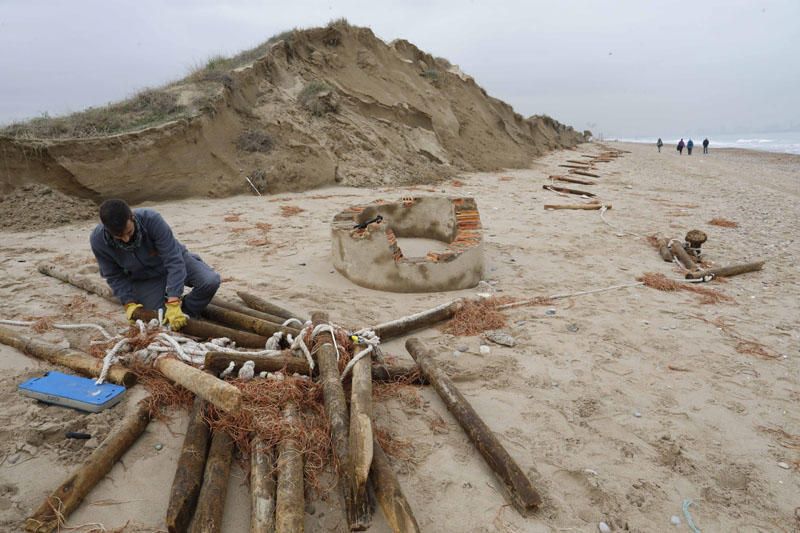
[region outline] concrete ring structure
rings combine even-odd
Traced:
[[[483,275],[483,250],[481,222],[475,199],[467,197],[424,196],[404,198],[398,202],[377,201],[371,204],[352,206],[334,216],[332,223],[332,260],[337,271],[358,285],[374,289],[396,292],[431,292],[463,289],[477,286]],[[424,238],[442,241],[441,249],[428,251],[424,257],[407,257],[398,244],[397,238]],[[383,219],[364,225],[379,216]]]

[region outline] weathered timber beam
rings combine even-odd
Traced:
[[[569,171],[569,173],[574,174],[580,175],[597,178],[600,178],[601,176],[596,174],[583,171],[581,170],[573,169]]]
[[[260,437],[254,437],[251,443],[250,478],[251,500],[251,533],[275,533],[276,482],[274,472],[274,452]]]
[[[296,423],[297,405],[290,401],[283,409],[283,421],[287,429],[278,447],[276,501],[275,508],[275,533],[302,533],[304,529],[304,490],[303,467],[303,455],[298,442],[293,438],[291,428]]]
[[[351,465],[354,476],[354,500],[359,501],[367,501],[367,483],[373,458],[372,398],[372,386],[371,359],[368,355],[356,362],[352,368],[350,412],[350,422],[349,445],[351,460]]]
[[[599,210],[606,206],[607,210],[612,208],[612,204],[602,204],[599,203],[595,204],[545,204],[543,209],[550,210]]]
[[[406,348],[419,365],[424,376],[433,386],[449,410],[457,420],[488,464],[505,486],[508,497],[517,510],[524,515],[538,508],[543,502],[531,482],[490,429],[461,394],[450,379],[435,362],[431,351],[418,339],[413,338],[406,341]]]
[[[195,511],[198,497],[201,489],[210,439],[210,430],[204,418],[204,414],[206,402],[197,396],[189,415],[189,419],[181,452],[178,461],[168,503],[165,522],[170,533],[185,533],[188,529]]]
[[[269,337],[279,331],[292,334],[293,336],[299,334],[299,329],[285,326],[280,323],[271,322],[229,309],[210,304],[202,312],[203,316],[211,320],[232,328],[251,332],[265,337]]]
[[[370,473],[375,489],[376,498],[382,509],[387,522],[394,533],[418,533],[420,529],[410,506],[403,493],[400,485],[389,461],[376,438],[373,440],[373,457],[372,468]]]
[[[693,273],[697,268],[695,262],[684,248],[682,244],[676,240],[672,240],[668,246],[673,255],[676,257],[686,270]]]
[[[146,401],[141,401],[135,408],[134,412],[125,417],[121,422],[103,442],[76,471],[71,474],[33,513],[25,522],[25,531],[39,533],[49,533],[60,528],[62,523],[80,504],[96,484],[110,472],[113,466],[140,436],[145,430],[151,420]]]
[[[710,275],[714,277],[730,277],[745,273],[761,270],[765,262],[763,261],[759,261],[750,263],[733,265],[725,267],[721,267],[686,273],[686,279],[701,279],[706,276]]]
[[[579,184],[590,185],[595,185],[596,182],[588,180],[568,177],[564,176],[556,175],[552,175],[548,177],[551,180],[561,181],[566,182]]]
[[[166,357],[157,360],[155,366],[163,375],[175,383],[184,387],[223,411],[234,413],[241,408],[241,390],[227,382],[176,359]]]
[[[213,431],[211,445],[206,462],[202,486],[198,498],[198,502],[192,522],[190,532],[195,533],[221,533],[224,510],[234,445],[232,438],[225,431]]]
[[[559,167],[569,168],[574,169],[588,170],[591,168],[590,164],[583,164],[579,165],[571,164],[560,164]]]
[[[251,316],[255,318],[278,324],[283,324],[287,319],[280,316],[259,311],[242,304],[224,299],[218,296],[216,296],[212,299],[211,304],[227,309]]]
[[[594,197],[597,196],[593,193],[585,191],[563,187],[551,185],[543,185],[543,189],[569,194],[571,194],[589,197]]]
[[[247,306],[259,311],[281,317],[285,319],[295,318],[303,322],[307,321],[299,314],[293,312],[250,293],[243,291],[237,291],[237,295],[244,301]]]
[[[662,237],[657,239],[658,249],[660,255],[663,260],[667,262],[673,262],[673,255],[669,247],[667,239]]]
[[[380,338],[382,342],[394,338],[401,336],[415,330],[432,326],[432,325],[450,318],[464,305],[465,300],[461,298],[424,311],[395,320],[376,325],[371,328]]]
[[[99,377],[102,369],[102,359],[98,359],[80,351],[61,347],[31,338],[9,328],[0,326],[0,343],[10,346],[26,354],[56,365],[62,366],[89,377]],[[107,375],[107,380],[128,387],[134,385],[136,381],[136,375],[123,366],[115,364],[111,366]]]

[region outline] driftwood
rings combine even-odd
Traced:
[[[511,502],[520,513],[524,515],[540,506],[542,501],[528,478],[514,460],[508,453],[491,430],[482,420],[444,372],[436,364],[430,351],[417,339],[413,338],[406,341],[406,348],[419,365],[426,379],[431,383],[450,411],[465,431],[488,464],[503,483]]]
[[[265,337],[269,337],[278,332],[290,333],[294,336],[300,334],[297,328],[286,327],[278,323],[271,322],[229,309],[210,304],[202,312],[203,316],[211,320],[232,328],[251,332]]]
[[[171,490],[165,520],[169,533],[183,533],[187,531],[195,510],[203,479],[210,438],[210,430],[204,418],[205,401],[196,397],[189,415],[189,420],[183,444]]]
[[[603,208],[609,209],[613,208],[611,204],[603,204],[598,203],[594,204],[545,204],[543,209],[550,210],[599,210]]]
[[[166,377],[175,383],[182,386],[212,404],[216,407],[227,412],[237,412],[241,405],[241,391],[236,387],[212,375],[173,358],[160,358],[154,366]]]
[[[234,445],[232,438],[225,431],[214,431],[204,471],[202,487],[198,497],[198,501],[191,527],[191,533],[217,533],[222,531],[222,523]]]
[[[588,164],[582,164],[578,165],[572,164],[560,164],[559,167],[569,168],[574,169],[579,169],[586,170],[590,169],[590,165]]]
[[[33,513],[25,522],[25,528],[27,532],[48,533],[61,527],[60,520],[66,519],[79,505],[96,484],[108,474],[114,465],[146,429],[150,419],[146,401],[141,401],[136,407],[134,412],[127,416],[120,424],[77,470],[70,475]]]
[[[593,193],[575,189],[557,186],[551,185],[543,185],[543,189],[564,193],[577,195],[591,197],[597,196]]]
[[[181,332],[187,335],[203,338],[217,338],[226,337],[236,342],[238,346],[252,348],[263,348],[266,342],[267,337],[257,335],[195,319],[189,319]],[[119,304],[118,300],[114,297],[111,290],[106,284],[87,277],[65,271],[52,264],[42,262],[38,267],[39,272],[46,275],[62,281],[104,298],[114,303]],[[140,319],[147,321],[157,317],[157,312],[138,309],[134,315],[134,319]]]
[[[210,303],[222,308],[227,309],[259,319],[278,324],[282,324],[288,319],[276,315],[262,312],[251,308],[245,305],[236,302],[232,302],[221,298],[219,296],[215,296]]]
[[[701,279],[706,276],[721,277],[730,277],[745,273],[761,270],[761,269],[765,263],[764,261],[758,261],[744,264],[740,264],[687,273],[685,277],[688,279]]]
[[[360,501],[355,498],[355,482],[349,450],[349,432],[350,420],[344,391],[340,379],[336,349],[333,347],[331,333],[319,333],[315,346],[320,381],[322,385],[325,408],[330,424],[333,449],[339,462],[340,470],[340,484],[344,499],[348,522],[351,530],[362,530],[368,528],[371,521],[371,510],[365,500]],[[311,317],[314,325],[328,323],[328,315],[324,312],[314,312]]]
[[[275,513],[275,533],[302,533],[304,529],[304,493],[303,470],[303,456],[298,444],[294,438],[292,429],[297,413],[297,405],[289,402],[284,408],[283,415],[284,425],[288,428],[278,447],[276,504]]]
[[[306,322],[300,315],[268,301],[253,294],[242,291],[237,291],[237,295],[244,301],[247,306],[259,311],[281,317],[285,319],[296,318],[302,322]]]
[[[561,181],[565,182],[572,183],[587,185],[595,185],[596,182],[588,180],[556,175],[552,175],[548,177],[551,180]]]
[[[376,497],[382,509],[387,522],[394,533],[418,533],[420,529],[409,504],[404,495],[394,472],[385,454],[376,438],[373,442],[373,458],[371,474]]]
[[[693,259],[691,257],[686,251],[681,243],[675,240],[669,244],[669,248],[673,255],[677,258],[684,268],[690,272],[695,271],[697,267],[696,266]]]
[[[436,323],[449,319],[464,305],[464,299],[458,299],[451,302],[440,305],[431,309],[388,322],[377,325],[371,328],[380,338],[383,343],[389,339],[398,337],[420,328],[429,327]]]
[[[274,464],[274,452],[260,437],[255,437],[251,444],[250,477],[251,499],[251,533],[273,533],[275,529],[276,483],[273,470]]]
[[[664,261],[669,262],[673,262],[673,255],[670,249],[667,238],[658,238],[657,240],[658,250],[660,255]]]
[[[0,343],[13,347],[26,354],[56,365],[62,366],[89,377],[99,377],[102,367],[102,360],[91,356],[81,351],[65,348],[28,337],[8,328],[0,326]],[[136,383],[136,376],[126,368],[120,365],[111,365],[106,380],[129,387]]]
[[[569,171],[569,173],[574,174],[580,175],[597,178],[600,178],[601,176],[596,174],[587,172],[582,170],[573,169]]]
[[[354,364],[352,371],[350,411],[350,453],[351,463],[354,475],[354,498],[358,501],[367,501],[367,482],[373,457],[372,398],[371,358],[367,355]]]

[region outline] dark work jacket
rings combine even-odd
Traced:
[[[183,292],[186,275],[184,256],[188,249],[173,236],[172,230],[159,213],[150,209],[135,209],[133,213],[137,223],[137,230],[142,232],[140,245],[130,251],[113,245],[111,236],[102,224],[98,224],[93,231],[90,238],[91,247],[99,266],[101,275],[105,279],[115,295],[122,303],[134,302],[133,282],[161,277],[166,277],[166,297],[180,297]]]

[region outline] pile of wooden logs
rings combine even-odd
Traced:
[[[724,267],[702,268],[687,251],[689,243],[685,245],[677,239],[667,239],[663,237],[655,237],[654,243],[662,259],[666,262],[678,261],[685,271],[685,279],[690,280],[710,280],[719,277],[729,277],[760,270],[766,262],[762,260],[753,262],[729,265]]]

